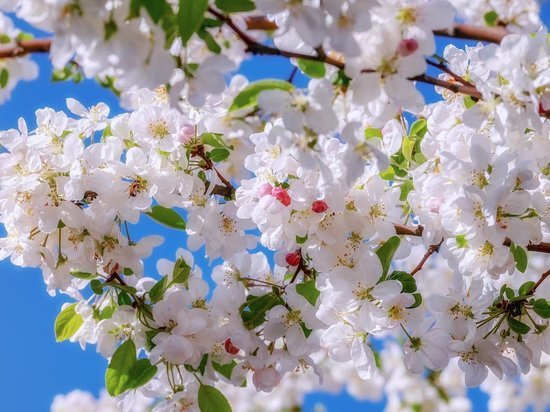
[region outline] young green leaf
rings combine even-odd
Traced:
[[[487,26],[492,26],[490,27],[496,26],[499,17],[498,14],[493,10],[484,14],[484,20]]]
[[[184,284],[188,281],[191,270],[191,268],[181,256],[175,262],[173,271],[172,276],[172,284]]]
[[[394,255],[398,248],[400,244],[400,239],[398,236],[394,236],[389,239],[380,247],[377,249],[376,253],[379,258],[383,268],[382,279],[383,280],[385,279],[390,267]]]
[[[526,252],[525,249],[520,246],[516,245],[512,243],[510,246],[510,251],[512,254],[514,258],[516,264],[516,268],[521,272],[524,273],[527,268],[528,262],[528,257]]]
[[[312,78],[321,78],[325,76],[326,70],[325,66],[323,62],[316,61],[304,59],[297,59],[297,64],[299,68],[303,73]]]
[[[423,137],[427,131],[427,123],[426,119],[418,119],[412,124],[409,132],[409,136],[412,136]]]
[[[529,293],[535,284],[535,282],[531,281],[530,281],[523,283],[520,287],[518,292],[519,294],[519,296],[524,296],[528,294],[526,293]]]
[[[0,70],[0,88],[5,88],[7,85],[9,78],[9,73],[7,69],[3,68],[4,69]]]
[[[272,292],[268,294],[260,296],[248,295],[246,301],[240,308],[241,317],[246,328],[250,330],[255,328],[264,323],[266,314],[272,308],[281,303],[281,297]]]
[[[192,36],[201,26],[204,19],[204,15],[208,6],[208,0],[179,0],[178,23],[178,27],[179,35],[182,40],[182,45],[185,46]]]
[[[406,272],[400,271],[395,271],[390,274],[391,275],[387,278],[393,280],[398,280],[402,285],[402,292],[407,293],[414,293],[417,289],[416,282],[413,276]]]
[[[133,341],[129,339],[119,346],[113,355],[106,371],[105,378],[105,385],[108,392],[111,396],[117,396],[130,389],[138,388],[148,382],[157,373],[157,367],[151,364],[148,359],[136,359],[136,347]]]
[[[511,330],[519,334],[526,334],[530,331],[530,327],[524,323],[518,320],[508,316],[507,321],[509,326]]]
[[[165,291],[167,289],[168,285],[168,280],[167,276],[165,276],[155,284],[149,291],[149,297],[152,303],[156,303],[162,299]]]
[[[209,152],[208,155],[210,159],[211,160],[216,163],[220,162],[226,159],[230,156],[230,151],[226,149],[216,148]]]
[[[68,306],[59,313],[55,320],[54,329],[57,342],[61,342],[70,338],[76,333],[83,323],[83,320],[80,314],[76,313],[76,303],[75,303]]]
[[[172,209],[166,208],[162,206],[156,205],[152,207],[151,212],[146,212],[147,215],[156,221],[164,225],[174,229],[185,230],[186,224],[182,217],[178,213]]]
[[[251,11],[255,9],[255,5],[253,1],[249,0],[216,0],[215,3],[217,8],[224,11],[228,13],[243,12]]]
[[[235,361],[230,362],[232,363],[225,364],[221,364],[214,362],[212,362],[213,369],[228,380],[231,380],[231,375],[233,370],[236,365]]]
[[[540,298],[535,301],[533,305],[533,309],[537,315],[538,315],[543,318],[546,319],[550,318],[550,303],[547,299]]]
[[[227,400],[223,394],[219,390],[214,387],[207,385],[200,385],[198,393],[198,401],[200,412],[231,412],[231,408]]]
[[[261,92],[267,90],[274,90],[276,89],[286,91],[290,91],[294,89],[294,86],[290,83],[285,81],[273,79],[267,79],[250,83],[236,96],[229,109],[230,112],[237,110],[256,106],[258,97]]]
[[[317,299],[320,295],[319,291],[316,287],[315,280],[310,280],[303,283],[296,284],[296,292],[301,295],[313,306],[315,306]]]

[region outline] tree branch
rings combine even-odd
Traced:
[[[399,224],[393,224],[397,235],[418,236],[416,237],[421,237],[424,229],[421,225],[414,227],[407,226]],[[526,247],[527,250],[532,251],[544,253],[550,253],[550,242],[542,242],[537,244],[529,243]],[[512,242],[510,238],[505,238],[503,245],[509,247]]]
[[[30,53],[46,53],[50,51],[52,39],[34,39],[32,40],[26,40],[17,42],[11,45],[3,46],[0,47],[0,59],[5,58],[11,58],[20,57]]]
[[[543,273],[537,282],[533,286],[528,293],[528,295],[533,295],[538,287],[539,287],[546,278],[550,276],[550,270],[547,270],[547,271]]]
[[[411,276],[413,276],[423,268],[423,266],[430,256],[434,253],[438,252],[440,247],[443,242],[443,240],[436,245],[431,245],[426,252],[421,260],[415,268],[410,272]]]

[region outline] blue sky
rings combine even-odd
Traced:
[[[77,344],[55,342],[53,330],[54,319],[67,298],[63,296],[52,298],[47,294],[39,270],[15,268],[8,260],[0,262],[0,282],[3,292],[1,304],[4,315],[0,337],[0,352],[5,354],[0,370],[0,410],[11,411],[48,411],[53,397],[59,393],[65,393],[78,388],[90,391],[97,395],[103,384],[104,374],[107,362],[95,352],[95,346],[83,352]],[[34,128],[34,111],[45,106],[61,110],[65,109],[65,99],[72,96],[88,107],[102,100],[112,108],[112,115],[120,112],[116,98],[108,91],[89,81],[78,85],[69,82],[50,83],[51,70],[46,56],[35,56],[40,66],[40,79],[31,83],[22,83],[14,92],[10,101],[0,107],[0,131],[16,127],[18,117],[23,117],[28,121],[30,128]],[[262,57],[247,61],[240,71],[252,80],[264,77],[287,78],[292,68],[285,59],[273,57]],[[312,411],[315,403],[321,400],[331,412],[364,410],[373,411],[382,410],[382,405],[369,405],[357,402],[345,395],[317,395],[308,397],[304,411]],[[176,249],[184,243],[186,237],[180,233],[165,229],[166,243],[159,249],[146,267],[153,272],[156,258],[173,256]],[[486,411],[486,396],[475,390],[472,395],[475,411]],[[133,237],[153,232],[158,228],[144,217],[144,224],[132,231]],[[550,4],[546,3],[543,9],[544,20],[548,23],[550,19]],[[422,90],[431,100],[435,97],[431,87],[423,86]],[[301,86],[306,82],[302,76],[297,79]]]

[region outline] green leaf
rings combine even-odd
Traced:
[[[116,23],[112,18],[104,23],[104,40],[107,41],[112,38],[113,35],[118,31],[118,27]]]
[[[120,291],[118,294],[118,303],[121,307],[123,305],[127,305],[131,306],[133,302],[129,294],[123,291]]]
[[[498,21],[499,17],[497,13],[493,10],[484,14],[484,20],[487,25],[492,27],[496,25]]]
[[[11,42],[11,37],[5,34],[0,34],[0,44],[7,44]]]
[[[148,359],[136,359],[136,347],[133,341],[129,339],[119,346],[113,355],[106,371],[105,378],[105,385],[108,392],[111,396],[117,396],[130,389],[138,388],[148,382],[157,373],[157,367],[151,364]]]
[[[470,96],[464,96],[463,101],[464,102],[464,106],[468,109],[472,107],[476,104],[476,101]]]
[[[530,327],[524,323],[516,319],[509,317],[508,316],[507,321],[510,328],[510,329],[519,334],[526,334],[530,331]]]
[[[418,307],[422,302],[422,295],[419,293],[413,293],[412,295],[415,300],[416,301],[412,304],[414,305],[409,306],[408,309],[412,309]]]
[[[320,295],[320,293],[316,286],[315,280],[309,280],[309,281],[302,283],[296,285],[296,292],[301,295],[313,306],[315,306],[317,300]]]
[[[369,127],[365,129],[364,133],[365,139],[375,138],[379,138],[382,139],[383,137],[382,133],[380,129],[375,127]]]
[[[134,342],[131,340],[127,340],[114,352],[105,374],[105,385],[108,392],[111,396],[117,396],[129,389],[130,371],[133,365],[136,361],[136,348]]]
[[[200,412],[231,412],[231,408],[227,400],[223,394],[219,390],[214,387],[207,385],[200,385],[198,393],[198,401]]]
[[[403,182],[400,187],[400,200],[404,202],[407,201],[408,194],[414,189],[413,181],[412,180],[408,180],[404,182]]]
[[[97,274],[96,273],[92,274],[90,273],[82,272],[76,269],[71,269],[70,271],[70,275],[76,278],[83,279],[87,280],[96,278],[97,276]]]
[[[535,284],[536,283],[532,281],[528,281],[526,282],[520,286],[518,293],[519,293],[519,296],[523,296],[527,295]]]
[[[376,253],[379,258],[382,265],[383,270],[382,277],[384,281],[389,270],[394,255],[398,248],[400,244],[400,239],[398,236],[394,236],[389,239],[380,247],[377,249]]]
[[[249,0],[216,0],[215,3],[217,8],[226,12],[230,13],[251,11],[255,9],[255,5],[253,1]]]
[[[427,130],[427,121],[424,119],[418,119],[412,124],[409,132],[409,136],[413,136],[422,137],[426,134]]]
[[[407,136],[405,136],[404,138],[403,136],[402,147],[402,151],[404,158],[410,162],[411,160],[412,162],[412,157],[415,144],[415,139]]]
[[[256,106],[258,97],[261,92],[267,90],[274,90],[276,89],[286,91],[290,91],[294,89],[294,86],[290,83],[285,81],[273,79],[265,79],[248,84],[235,98],[229,109],[229,112],[237,110]]]
[[[191,270],[191,268],[182,257],[181,257],[176,260],[172,275],[172,284],[184,284],[188,281]]]
[[[179,0],[178,23],[178,27],[179,35],[182,40],[182,45],[185,46],[192,36],[201,26],[204,19],[204,15],[208,6],[208,0]]]
[[[206,145],[210,146],[214,148],[226,148],[228,147],[226,143],[223,138],[223,134],[213,133],[207,132],[202,134],[201,134],[200,138],[203,144]]]
[[[83,323],[83,320],[80,314],[76,313],[75,309],[77,304],[75,303],[68,306],[59,313],[55,320],[54,329],[57,342],[61,342],[66,340],[72,337],[76,333]]]
[[[524,273],[527,268],[528,262],[528,257],[526,252],[525,249],[520,246],[516,245],[512,243],[510,246],[510,250],[514,258],[515,264],[516,262],[516,267],[520,272]]]
[[[391,166],[390,165],[387,169],[379,173],[379,175],[382,179],[387,180],[394,180],[395,176],[394,168]]]
[[[546,319],[550,318],[550,303],[547,299],[539,298],[534,302],[533,306],[533,310],[541,317]]]
[[[300,245],[305,243],[308,239],[308,234],[307,234],[303,237],[301,237],[297,235],[296,234],[295,239],[296,243]]]
[[[242,320],[245,327],[250,330],[259,326],[265,322],[265,318],[267,311],[278,305],[283,303],[280,297],[273,292],[268,294],[260,296],[248,295],[245,303],[241,305],[240,310]]]
[[[201,28],[197,33],[199,36],[205,43],[208,49],[212,52],[216,54],[220,54],[222,50],[218,43],[216,41],[212,34],[203,28]]]
[[[162,19],[165,14],[172,11],[168,3],[164,0],[141,0],[141,4],[147,11],[153,21],[157,23]]]
[[[216,148],[209,152],[209,159],[216,163],[220,162],[226,159],[230,156],[230,151],[226,149]]]
[[[9,74],[8,70],[4,68],[0,72],[0,88],[4,88],[7,86],[9,78]]]
[[[161,280],[156,283],[149,291],[149,296],[152,303],[156,303],[159,301],[163,298],[164,293],[168,286],[168,280],[167,276],[164,276]]]
[[[413,276],[406,272],[398,271],[393,271],[387,279],[393,280],[397,280],[403,285],[402,292],[405,293],[412,293],[416,291],[417,287],[416,282]]]
[[[234,360],[230,363],[226,364],[221,364],[214,362],[212,362],[213,369],[228,380],[231,380],[231,375],[234,368],[237,364]]]
[[[321,78],[325,76],[326,72],[325,64],[321,62],[305,59],[297,59],[297,64],[299,68],[303,73],[312,78]]]
[[[99,279],[95,279],[90,282],[90,286],[91,288],[94,293],[99,295],[103,294],[103,286],[100,280]]]
[[[146,214],[156,221],[166,226],[174,229],[185,230],[186,228],[186,224],[184,220],[177,212],[172,209],[166,208],[162,206],[157,205],[152,207],[152,212],[146,212]]]

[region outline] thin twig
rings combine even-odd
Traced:
[[[423,230],[424,230],[423,226],[419,226],[413,227],[408,226],[399,224],[393,224],[397,235],[417,236],[418,237],[422,236]],[[544,253],[550,253],[550,242],[542,242],[537,244],[529,243],[526,247],[527,250],[532,251]],[[503,245],[509,247],[512,242],[510,238],[505,238]]]
[[[430,256],[434,253],[438,252],[440,247],[443,242],[443,240],[436,245],[431,245],[426,252],[421,260],[415,268],[410,272],[411,276],[413,276],[423,268],[423,266]]]

